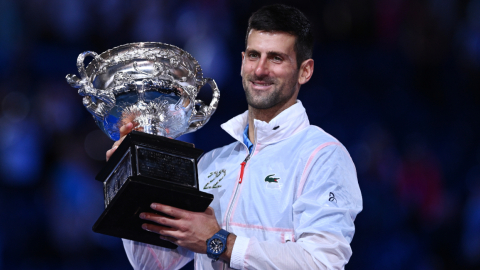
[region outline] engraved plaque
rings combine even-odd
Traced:
[[[164,179],[167,181],[192,187],[197,187],[196,179],[195,160],[182,157],[155,150],[150,149],[143,147],[137,146],[137,166],[139,175],[150,177],[155,179],[159,178]]]

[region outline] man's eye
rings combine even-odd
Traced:
[[[249,58],[257,58],[258,56],[258,54],[254,53],[250,53],[249,56]]]
[[[277,56],[276,56],[272,59],[275,61],[279,62],[283,60],[281,57]]]

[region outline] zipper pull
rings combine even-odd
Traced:
[[[241,164],[241,171],[240,175],[239,184],[241,184],[243,180],[243,176],[246,163],[244,160]]]
[[[241,163],[241,170],[240,175],[239,184],[241,184],[243,180],[244,171],[246,164],[250,157],[250,155],[248,155],[245,160]]]

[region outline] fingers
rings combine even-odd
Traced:
[[[206,214],[209,215],[215,215],[215,213],[212,207],[209,206],[205,211]]]
[[[144,229],[144,230],[158,234],[164,233],[167,234],[168,232],[173,230],[171,228],[159,225],[151,224],[147,223],[143,223],[145,224],[142,224],[142,229]]]
[[[181,239],[183,230],[179,229],[179,224],[177,224],[179,221],[155,214],[151,213],[141,213],[139,218],[157,223],[159,225],[146,223],[142,224],[142,229],[151,232],[155,233],[160,235],[160,238],[174,243],[180,238]]]
[[[217,222],[214,211],[210,206],[205,212],[193,212],[157,203],[152,203],[150,207],[161,213],[149,213],[145,212],[140,214],[140,218],[149,222],[142,224],[142,229],[158,234],[161,239],[168,241],[197,253],[206,253],[206,240],[221,229],[220,225]]]
[[[179,231],[185,231],[186,229],[183,225],[181,218],[189,215],[184,213],[188,211],[177,208],[161,204],[156,203],[152,203],[151,208],[159,212],[160,212],[170,216],[166,216],[153,213],[148,213],[144,212],[139,215],[140,218],[146,220],[154,222],[160,225],[161,229],[165,230],[165,228],[168,228],[170,234],[172,230]],[[147,230],[160,229],[154,225],[150,226],[149,224],[144,224],[146,227],[143,229]],[[158,231],[153,231],[157,233],[164,234]]]
[[[175,235],[176,231],[171,228],[152,224],[151,224],[146,223],[142,224],[142,229],[143,229],[150,232],[158,234],[161,239],[169,241],[173,243],[174,243],[178,240],[172,235]]]
[[[156,223],[162,225],[170,227],[176,227],[176,220],[160,215],[152,213],[142,213],[138,216],[142,219],[151,221]]]
[[[122,137],[117,141],[113,144],[112,148],[106,152],[106,160],[108,161],[115,151],[123,141],[125,137],[124,135],[123,137]]]
[[[130,122],[120,127],[120,139],[114,143],[111,149],[106,152],[106,160],[108,161],[118,147],[123,141],[126,135],[132,131],[133,129],[133,123]]]
[[[133,127],[134,127],[132,122],[130,122],[126,124],[121,127],[120,128],[120,137],[124,137],[125,136],[132,131]]]
[[[113,146],[111,149],[106,152],[106,160],[108,161],[118,147],[119,146]]]
[[[178,244],[177,241],[177,239],[173,237],[163,235],[159,235],[159,238],[173,243]]]
[[[118,148],[118,147],[123,141],[126,136],[127,135],[123,136],[117,141],[112,145],[112,149],[116,148],[114,149]]]
[[[184,210],[179,208],[177,208],[170,206],[157,203],[153,203],[149,206],[153,209],[157,211],[168,215],[174,218],[180,219],[181,218],[188,216],[189,211]]]

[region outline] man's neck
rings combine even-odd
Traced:
[[[249,105],[248,110],[248,120],[249,126],[248,135],[251,142],[255,144],[256,142],[255,134],[254,129],[254,119],[260,120],[268,123],[279,114],[283,111],[296,103],[296,99],[293,100],[279,106],[277,106],[267,109],[258,109],[254,108]]]

